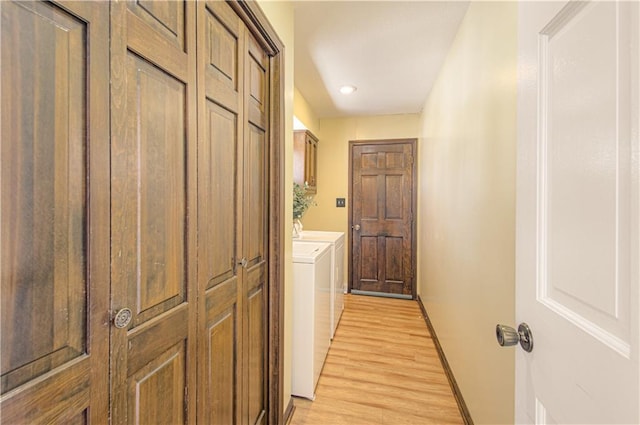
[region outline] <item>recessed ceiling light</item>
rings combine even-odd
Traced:
[[[347,95],[352,93],[356,91],[357,89],[355,86],[351,85],[345,85],[340,88],[340,92],[343,94]]]

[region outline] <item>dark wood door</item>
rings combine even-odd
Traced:
[[[104,2],[4,2],[0,3],[1,23],[1,207],[1,384],[0,423],[12,424],[53,423],[104,423],[108,417],[109,295],[109,202],[109,123],[108,4]]]
[[[112,310],[114,314],[125,308],[131,309],[131,321],[123,328],[111,328],[111,419],[113,424],[195,423],[196,409],[195,397],[196,367],[196,216],[196,202],[197,166],[196,136],[195,3],[187,1],[125,1],[111,4],[111,100],[112,110],[111,165],[111,225],[112,249],[111,254]]]
[[[242,397],[241,352],[243,317],[240,293],[242,285],[242,239],[240,235],[242,202],[241,195],[242,175],[237,172],[242,166],[241,157],[243,126],[243,76],[245,34],[240,20],[226,3],[216,2],[207,5],[203,2],[198,5],[198,68],[204,71],[198,75],[200,83],[198,94],[200,136],[199,147],[199,195],[198,216],[199,234],[198,255],[200,259],[198,269],[200,292],[205,295],[199,304],[200,309],[198,330],[201,341],[198,360],[198,422],[212,424],[239,424],[240,410],[238,404]]]
[[[246,113],[244,122],[243,175],[242,197],[243,201],[242,221],[243,257],[247,263],[243,266],[244,278],[241,293],[241,298],[244,305],[243,339],[244,401],[243,411],[245,419],[242,423],[255,424],[266,424],[267,390],[267,355],[268,293],[267,282],[268,276],[267,259],[269,230],[268,225],[268,178],[269,172],[267,159],[270,148],[268,144],[267,114],[270,94],[268,90],[269,59],[254,37],[247,33],[247,44],[245,54],[245,86],[244,105]]]
[[[5,423],[197,423],[266,423],[267,411],[275,424],[281,420],[281,278],[280,264],[273,259],[282,257],[282,200],[281,87],[282,46],[255,3],[127,0],[120,2],[0,2],[2,87],[0,164],[1,186],[1,379],[0,422]],[[128,311],[130,319],[114,323]]]
[[[215,424],[249,424],[264,423],[266,419],[267,304],[267,244],[268,240],[267,165],[267,120],[269,60],[267,56],[233,9],[226,2],[212,1],[198,4],[199,88],[198,95],[200,136],[199,153],[199,200],[198,215],[199,237],[199,289],[204,294],[199,305],[199,356],[198,360],[199,422]]]
[[[350,147],[350,190],[351,262],[351,290],[412,298],[416,296],[414,278],[415,272],[415,231],[413,217],[416,202],[414,157],[415,140],[391,140],[387,141],[373,141],[351,142]]]

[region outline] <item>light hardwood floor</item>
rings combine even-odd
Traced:
[[[419,307],[416,301],[351,295],[345,298],[345,309],[327,358],[316,391],[316,397],[313,402],[300,398],[293,399],[295,408],[290,425],[387,424],[463,424],[462,418]]]

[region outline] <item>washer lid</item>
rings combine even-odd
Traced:
[[[326,242],[337,243],[342,242],[344,238],[344,232],[325,231],[303,230],[300,235],[300,237],[295,241],[309,241]]]
[[[314,243],[293,241],[293,245],[293,252],[292,250],[293,261],[297,263],[314,263],[318,257],[326,251],[332,244],[326,243]]]

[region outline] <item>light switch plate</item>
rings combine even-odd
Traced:
[[[336,207],[345,207],[346,205],[346,203],[345,198],[336,198]]]

